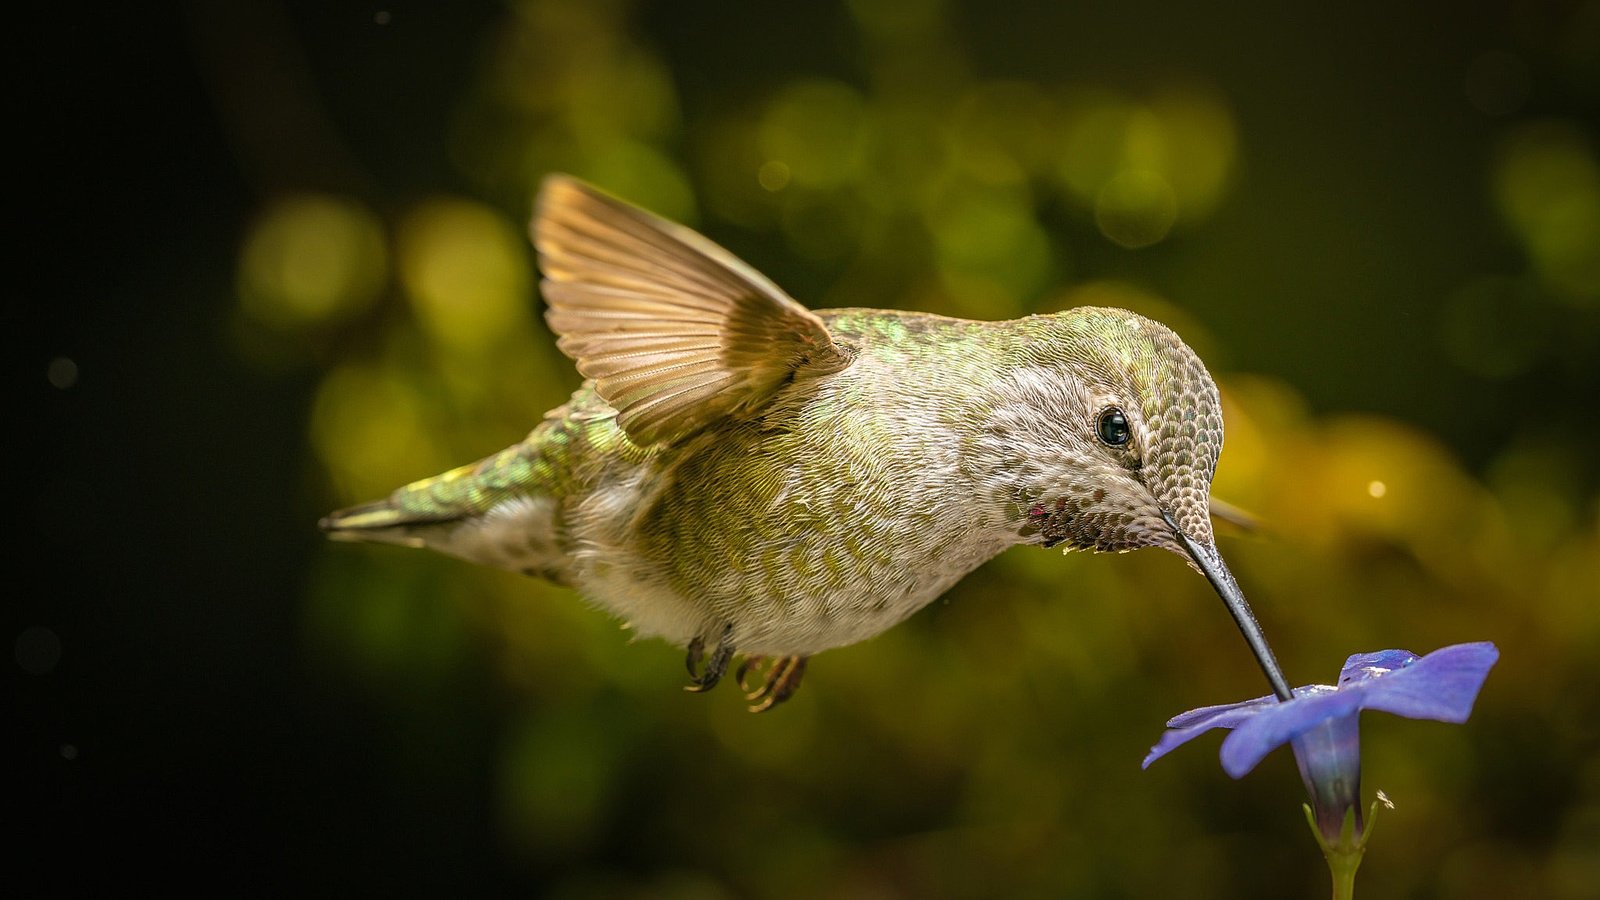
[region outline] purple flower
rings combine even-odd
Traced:
[[[1233,728],[1221,747],[1221,763],[1230,776],[1238,779],[1253,769],[1268,752],[1286,742],[1291,745],[1312,804],[1318,829],[1327,841],[1338,843],[1347,815],[1354,813],[1354,838],[1359,839],[1363,829],[1359,800],[1360,773],[1358,720],[1361,709],[1380,710],[1411,718],[1461,723],[1467,720],[1480,687],[1500,654],[1492,643],[1482,642],[1448,646],[1420,658],[1401,649],[1351,655],[1341,671],[1338,686],[1312,685],[1295,689],[1293,699],[1281,703],[1272,695],[1243,702],[1192,710],[1168,720],[1168,729],[1144,760],[1144,768],[1176,747],[1213,728]]]

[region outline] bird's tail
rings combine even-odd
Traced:
[[[565,530],[558,520],[564,500],[614,473],[631,472],[656,452],[631,443],[616,422],[616,413],[586,385],[575,392],[570,402],[550,412],[524,441],[482,460],[399,488],[386,498],[336,511],[320,520],[320,528],[335,540],[386,543],[432,550],[480,564],[537,574],[560,581],[569,555]]]
[[[330,539],[353,542],[377,542],[416,546],[423,542],[412,534],[414,527],[419,523],[399,510],[389,498],[333,511],[319,520],[318,526]]]
[[[482,519],[506,502],[544,494],[542,458],[538,429],[529,439],[490,457],[399,488],[386,498],[335,511],[320,519],[319,527],[334,540],[384,543],[449,550],[439,545],[440,539],[453,530],[450,526]]]

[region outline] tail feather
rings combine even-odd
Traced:
[[[587,385],[577,391],[569,403],[551,411],[523,442],[482,460],[399,488],[385,499],[341,509],[321,519],[318,526],[333,540],[395,544],[430,549],[484,564],[544,574],[561,554],[552,520],[564,497],[601,477],[610,466],[625,470],[640,464],[657,451],[632,445],[616,422],[616,413]]]
[[[421,541],[407,534],[408,527],[423,524],[433,524],[448,520],[420,518],[406,513],[395,506],[391,500],[385,499],[334,511],[319,520],[318,526],[330,539],[346,541],[372,541],[420,545]]]
[[[476,563],[561,580],[560,559],[552,517],[556,504],[530,468],[522,464],[534,451],[515,447],[487,460],[400,488],[388,498],[333,512],[318,523],[332,540],[389,544],[434,551]]]
[[[387,498],[335,511],[319,520],[319,526],[331,539],[401,544],[420,547],[426,543],[416,532],[425,527],[443,525],[484,515],[497,504],[515,494],[537,489],[532,464],[539,458],[535,449],[528,441],[479,461],[399,488]]]

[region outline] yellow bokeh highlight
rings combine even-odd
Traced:
[[[1120,172],[1104,186],[1095,199],[1094,210],[1096,224],[1104,236],[1122,247],[1133,249],[1152,245],[1164,239],[1177,221],[1179,209],[1176,195],[1163,174],[1147,169],[1133,169]]]
[[[368,499],[384,496],[398,486],[444,469],[429,434],[423,399],[416,387],[400,370],[384,365],[349,364],[330,372],[319,388],[313,406],[310,430],[311,443],[326,467],[340,497]]]
[[[780,161],[788,167],[792,181],[796,186],[822,188],[838,186],[859,175],[866,156],[869,134],[869,118],[864,100],[854,89],[842,83],[818,79],[797,82],[785,88],[773,99],[761,121],[758,144],[765,159]]]
[[[1287,435],[1299,435],[1308,427],[1310,415],[1303,398],[1288,385],[1269,377],[1245,375],[1218,376],[1224,421],[1224,444],[1213,482],[1213,495],[1239,505],[1255,515],[1267,515],[1272,483],[1263,475],[1277,468],[1286,451]],[[1297,489],[1298,485],[1291,482],[1290,489]]]
[[[1495,198],[1502,213],[1526,249],[1541,277],[1562,296],[1586,303],[1600,302],[1600,166],[1593,143],[1574,126],[1556,120],[1525,124],[1514,131],[1503,144],[1493,179]]]
[[[1060,179],[1079,205],[1091,208],[1104,185],[1117,175],[1123,165],[1130,122],[1137,111],[1130,102],[1118,95],[1105,92],[1082,91],[1069,98],[1063,116],[1063,138],[1058,162]]]
[[[1192,220],[1210,214],[1226,193],[1236,163],[1238,138],[1236,125],[1226,98],[1216,91],[1193,85],[1183,85],[1162,91],[1151,99],[1150,107],[1160,132],[1160,169],[1171,186],[1183,216]]]
[[[788,166],[780,160],[769,160],[761,165],[757,173],[757,179],[762,188],[771,192],[777,192],[783,190],[789,183],[791,179],[791,174]]]
[[[606,191],[673,221],[692,223],[695,219],[695,199],[687,179],[678,165],[658,149],[641,142],[616,140],[594,155],[577,173]]]
[[[272,203],[257,221],[245,241],[239,268],[239,297],[242,310],[253,319],[280,328],[312,327],[348,318],[368,308],[382,290],[386,279],[387,253],[382,223],[366,206],[348,198],[308,193],[289,196]]]
[[[677,124],[677,105],[670,74],[656,56],[641,48],[616,28],[626,13],[620,4],[582,0],[525,0],[511,4],[507,30],[492,49],[492,63],[485,72],[489,99],[512,112],[538,116],[546,129],[554,125],[587,143],[632,134],[662,134]]]
[[[521,230],[499,213],[485,205],[461,199],[435,199],[422,204],[407,215],[398,230],[399,270],[404,289],[423,331],[445,352],[476,353],[525,331],[530,325],[533,305],[529,256]]]
[[[1178,222],[1198,220],[1210,214],[1225,194],[1237,156],[1237,130],[1226,99],[1214,91],[1189,84],[1160,89],[1148,101],[1137,101],[1112,92],[1082,90],[1069,95],[1064,104],[1057,174],[1068,195],[1084,208],[1092,211],[1101,233],[1112,242],[1131,249],[1160,243]]]
[[[1005,189],[963,185],[947,191],[931,205],[926,223],[934,242],[941,281],[957,305],[956,312],[988,319],[1020,313],[1020,300],[1043,288],[1050,273],[1050,242],[1033,213],[1030,195],[1020,188]]]

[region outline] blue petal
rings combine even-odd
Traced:
[[[1167,723],[1169,727],[1143,761],[1140,768],[1148,768],[1152,762],[1179,746],[1208,731],[1217,728],[1233,728],[1257,713],[1261,707],[1277,702],[1275,698],[1268,696],[1238,703],[1200,708],[1186,712],[1174,717]]]
[[[1255,707],[1266,705],[1276,702],[1274,697],[1269,695],[1235,703],[1204,707],[1191,710],[1173,717],[1166,723],[1168,728],[1193,728],[1204,726],[1201,730],[1218,727],[1232,727],[1244,717],[1252,714]]]
[[[1404,650],[1392,649],[1368,653],[1354,654],[1347,659],[1341,671],[1338,683],[1341,687],[1378,677],[1406,667],[1419,659],[1416,655]]]
[[[1224,741],[1221,752],[1222,765],[1231,777],[1240,778],[1254,768],[1267,753],[1328,719],[1350,715],[1359,711],[1362,706],[1362,691],[1318,686],[1321,690],[1296,696],[1295,700],[1263,710],[1241,725]]]
[[[1143,761],[1141,767],[1146,769],[1155,760],[1199,735],[1216,728],[1234,728],[1262,711],[1279,705],[1275,697],[1269,695],[1239,702],[1199,708],[1179,714],[1167,722],[1168,729]],[[1330,686],[1314,685],[1294,689],[1296,697],[1334,689]]]
[[[1480,688],[1499,656],[1497,648],[1490,642],[1478,642],[1442,648],[1387,676],[1361,685],[1365,708],[1380,710],[1415,719],[1430,719],[1452,723],[1464,723],[1469,716]]]
[[[1361,773],[1359,729],[1359,712],[1323,721],[1292,738],[1290,742],[1303,783],[1310,799],[1318,830],[1329,843],[1338,843],[1347,814],[1354,812],[1355,835],[1361,835],[1364,825],[1359,802]]]

